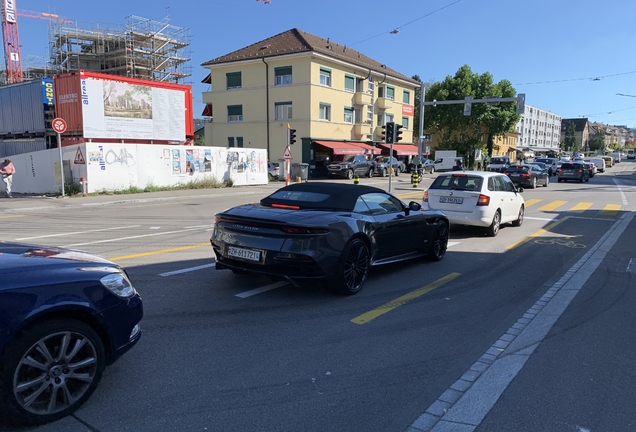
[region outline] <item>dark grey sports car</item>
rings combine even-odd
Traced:
[[[301,282],[328,280],[335,291],[345,294],[355,294],[363,287],[371,266],[390,263],[423,256],[433,261],[440,261],[446,252],[449,235],[449,221],[443,213],[436,211],[422,211],[420,204],[414,201],[407,205],[394,196],[378,188],[360,185],[321,182],[295,184],[281,188],[258,203],[238,206],[217,214],[211,242],[217,258],[216,269],[230,269],[237,273],[255,273],[289,281],[297,287]]]

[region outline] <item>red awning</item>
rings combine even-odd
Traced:
[[[393,150],[397,156],[401,156],[418,155],[418,147],[414,145],[408,144],[393,144]],[[390,151],[390,144],[381,144],[382,147]]]
[[[381,149],[370,146],[362,143],[346,142],[317,141],[316,141],[314,143],[327,148],[333,149],[334,155],[366,154],[381,154]]]
[[[213,111],[212,104],[206,104],[206,105],[201,115],[207,117],[213,117]]]

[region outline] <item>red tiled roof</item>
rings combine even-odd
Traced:
[[[338,60],[347,62],[366,69],[395,78],[407,81],[419,88],[420,83],[355,50],[309,33],[294,28],[261,41],[203,63],[202,66],[228,63],[251,59],[272,57],[304,52],[316,52]]]

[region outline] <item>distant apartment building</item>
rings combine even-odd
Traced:
[[[561,116],[545,110],[526,104],[524,112],[516,126],[516,131],[519,135],[517,145],[517,149],[523,151],[531,150],[537,153],[546,153],[550,151],[559,151],[561,140],[561,126],[562,120]]]
[[[203,100],[207,105],[204,114],[213,117],[212,122],[205,124],[205,142],[209,146],[263,148],[268,150],[269,160],[275,161],[284,156],[287,128],[296,129],[297,142],[291,149],[293,161],[309,163],[311,172],[320,175],[321,168],[326,172],[325,164],[338,155],[363,153],[369,156],[389,152],[381,142],[382,126],[391,121],[403,125],[402,142],[394,147],[395,156],[417,154],[417,146],[413,142],[415,92],[420,83],[351,48],[297,29],[292,29],[214,59],[203,64],[211,73],[202,81],[211,85],[209,91],[203,93]]]

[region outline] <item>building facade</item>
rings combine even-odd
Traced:
[[[529,105],[525,105],[525,109],[516,126],[516,131],[519,135],[517,145],[518,149],[524,151],[532,151],[536,153],[558,152],[560,150],[562,117],[549,111],[548,111]]]
[[[261,148],[267,149],[270,161],[281,159],[285,151],[288,127],[296,130],[297,142],[291,148],[293,162],[309,162],[311,170],[318,170],[337,154],[350,154],[355,151],[371,155],[380,153],[382,126],[392,121],[403,125],[401,143],[413,143],[414,106],[415,92],[420,83],[350,48],[296,29],[292,29],[202,64],[211,71],[203,82],[211,85],[209,91],[203,93],[203,102],[207,104],[206,111],[214,114],[212,122],[205,125],[206,146]]]
[[[570,118],[568,119],[562,119],[561,130],[561,136],[560,138],[562,142],[566,142],[568,131],[568,126],[571,124],[574,130],[574,141],[576,148],[582,151],[589,151],[589,146],[591,130],[590,123],[587,118]]]

